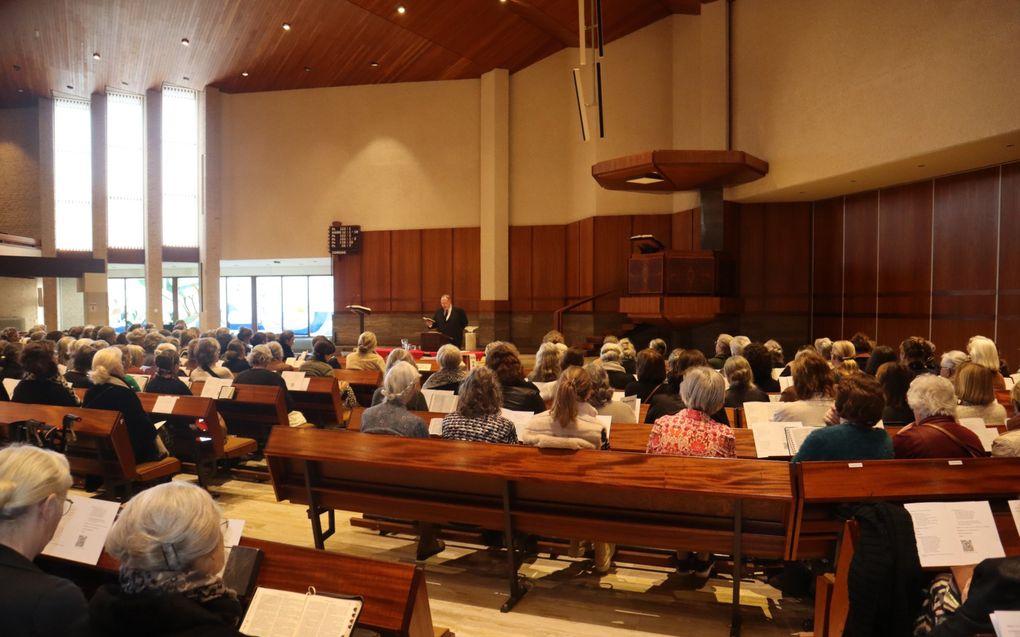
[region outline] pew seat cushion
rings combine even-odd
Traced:
[[[254,453],[257,449],[258,445],[255,439],[236,436],[226,436],[224,443],[224,456],[227,458],[234,458]]]
[[[146,482],[174,475],[181,472],[181,461],[174,457],[170,456],[159,460],[140,464],[136,466],[137,480]]]

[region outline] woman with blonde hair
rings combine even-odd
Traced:
[[[768,402],[769,398],[767,393],[758,388],[754,382],[751,368],[747,360],[742,356],[735,356],[727,359],[723,367],[723,374],[728,384],[725,394],[724,407],[742,409],[745,402]]]
[[[818,354],[806,350],[797,356],[791,364],[795,400],[786,402],[787,394],[783,394],[782,404],[773,414],[772,420],[779,422],[799,422],[806,426],[824,426],[827,413],[833,407],[836,391],[835,376],[828,363]]]
[[[843,340],[833,342],[830,352],[830,360],[834,371],[841,377],[854,375],[860,372],[856,360],[856,351],[855,347],[851,341]]]
[[[204,635],[220,637],[243,637],[237,628],[244,613],[234,591],[226,588],[219,574],[225,563],[223,529],[224,521],[216,504],[206,491],[189,482],[174,481],[142,491],[125,505],[107,538],[106,550],[120,562],[119,582],[99,587],[89,606],[90,626],[93,633],[117,637],[131,635]]]
[[[62,637],[68,633],[68,628],[80,622],[87,614],[86,601],[81,591],[70,581],[44,573],[32,562],[51,539],[61,518],[70,507],[67,493],[72,483],[67,459],[58,453],[30,446],[13,445],[0,450],[0,598],[3,609],[3,634],[48,637]]]
[[[355,370],[368,370],[385,371],[386,365],[386,361],[375,351],[377,346],[377,339],[375,334],[370,331],[365,331],[359,337],[356,350],[347,356],[345,362],[345,368]]]
[[[957,419],[972,418],[980,418],[988,425],[998,425],[1005,424],[1007,417],[1005,408],[996,401],[993,386],[995,372],[988,368],[976,363],[966,363],[960,366],[953,380],[956,394],[960,401],[956,411]]]
[[[220,346],[218,341],[211,337],[204,337],[196,340],[193,352],[195,367],[190,374],[190,381],[202,381],[208,378],[227,379],[233,378],[231,371],[220,364]]]
[[[982,336],[974,336],[969,340],[967,349],[971,362],[986,368],[993,372],[993,391],[1005,391],[1005,381],[1000,370],[1001,365],[996,345],[992,340]]]
[[[561,372],[560,361],[561,352],[554,342],[546,342],[541,345],[536,354],[535,362],[535,366],[526,379],[531,382],[552,382],[557,380]]]
[[[598,415],[610,415],[612,423],[622,422],[629,423],[636,422],[638,417],[634,414],[633,402],[628,403],[613,400],[614,391],[606,371],[601,363],[593,361],[584,367],[590,377],[592,385],[592,393],[587,402],[597,410]]]

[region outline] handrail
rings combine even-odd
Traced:
[[[33,238],[9,234],[7,233],[0,233],[0,243],[37,248],[41,246],[40,240]]]
[[[575,308],[605,296],[620,292],[620,289],[610,289],[581,299],[566,305],[554,311],[553,316],[553,329],[562,333],[563,331],[563,314]]]

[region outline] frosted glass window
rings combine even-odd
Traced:
[[[307,286],[308,276],[289,276],[283,277],[282,296],[283,321],[284,329],[293,331],[296,335],[307,336],[309,319]]]
[[[127,325],[134,323],[143,324],[146,319],[146,294],[144,278],[108,278],[108,300],[110,311],[110,325],[118,332],[124,331]]]
[[[227,277],[226,282],[226,326],[235,331],[242,326],[250,326],[252,322],[252,300],[251,277]]]
[[[201,301],[200,286],[200,281],[198,277],[179,277],[177,280],[177,315],[174,320],[183,320],[188,327],[199,327]]]
[[[75,250],[92,252],[91,116],[89,102],[56,98],[54,102],[54,193],[55,215],[55,245],[58,250]]]
[[[331,276],[308,276],[309,328],[311,336],[321,335],[332,337],[333,290],[333,280]]]
[[[219,326],[227,326],[227,309],[226,286],[226,277],[219,277],[220,316]]]
[[[140,249],[144,246],[143,216],[144,164],[144,121],[142,97],[110,93],[107,99],[107,177],[108,199],[108,246],[115,248]]]
[[[162,108],[163,246],[198,248],[199,196],[198,131],[198,99],[195,91],[173,87],[164,87],[162,93]]]
[[[108,278],[109,325],[116,329],[121,330],[125,324],[125,298],[124,279],[120,278]]]
[[[260,330],[278,333],[283,331],[282,316],[281,277],[275,276],[257,277],[256,290],[257,314]]]
[[[163,277],[162,282],[161,296],[162,306],[162,320],[164,325],[174,323],[173,310],[173,278],[169,277]]]

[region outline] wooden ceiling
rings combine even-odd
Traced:
[[[84,97],[108,87],[136,93],[167,83],[197,89],[210,85],[232,93],[380,83],[475,78],[496,67],[517,71],[565,47],[577,45],[577,0],[282,0],[0,0],[0,107],[34,104],[36,96],[49,97],[53,91]],[[702,0],[603,0],[605,40],[614,40],[673,13],[699,13]],[[401,3],[407,9],[403,15],[396,10]]]

